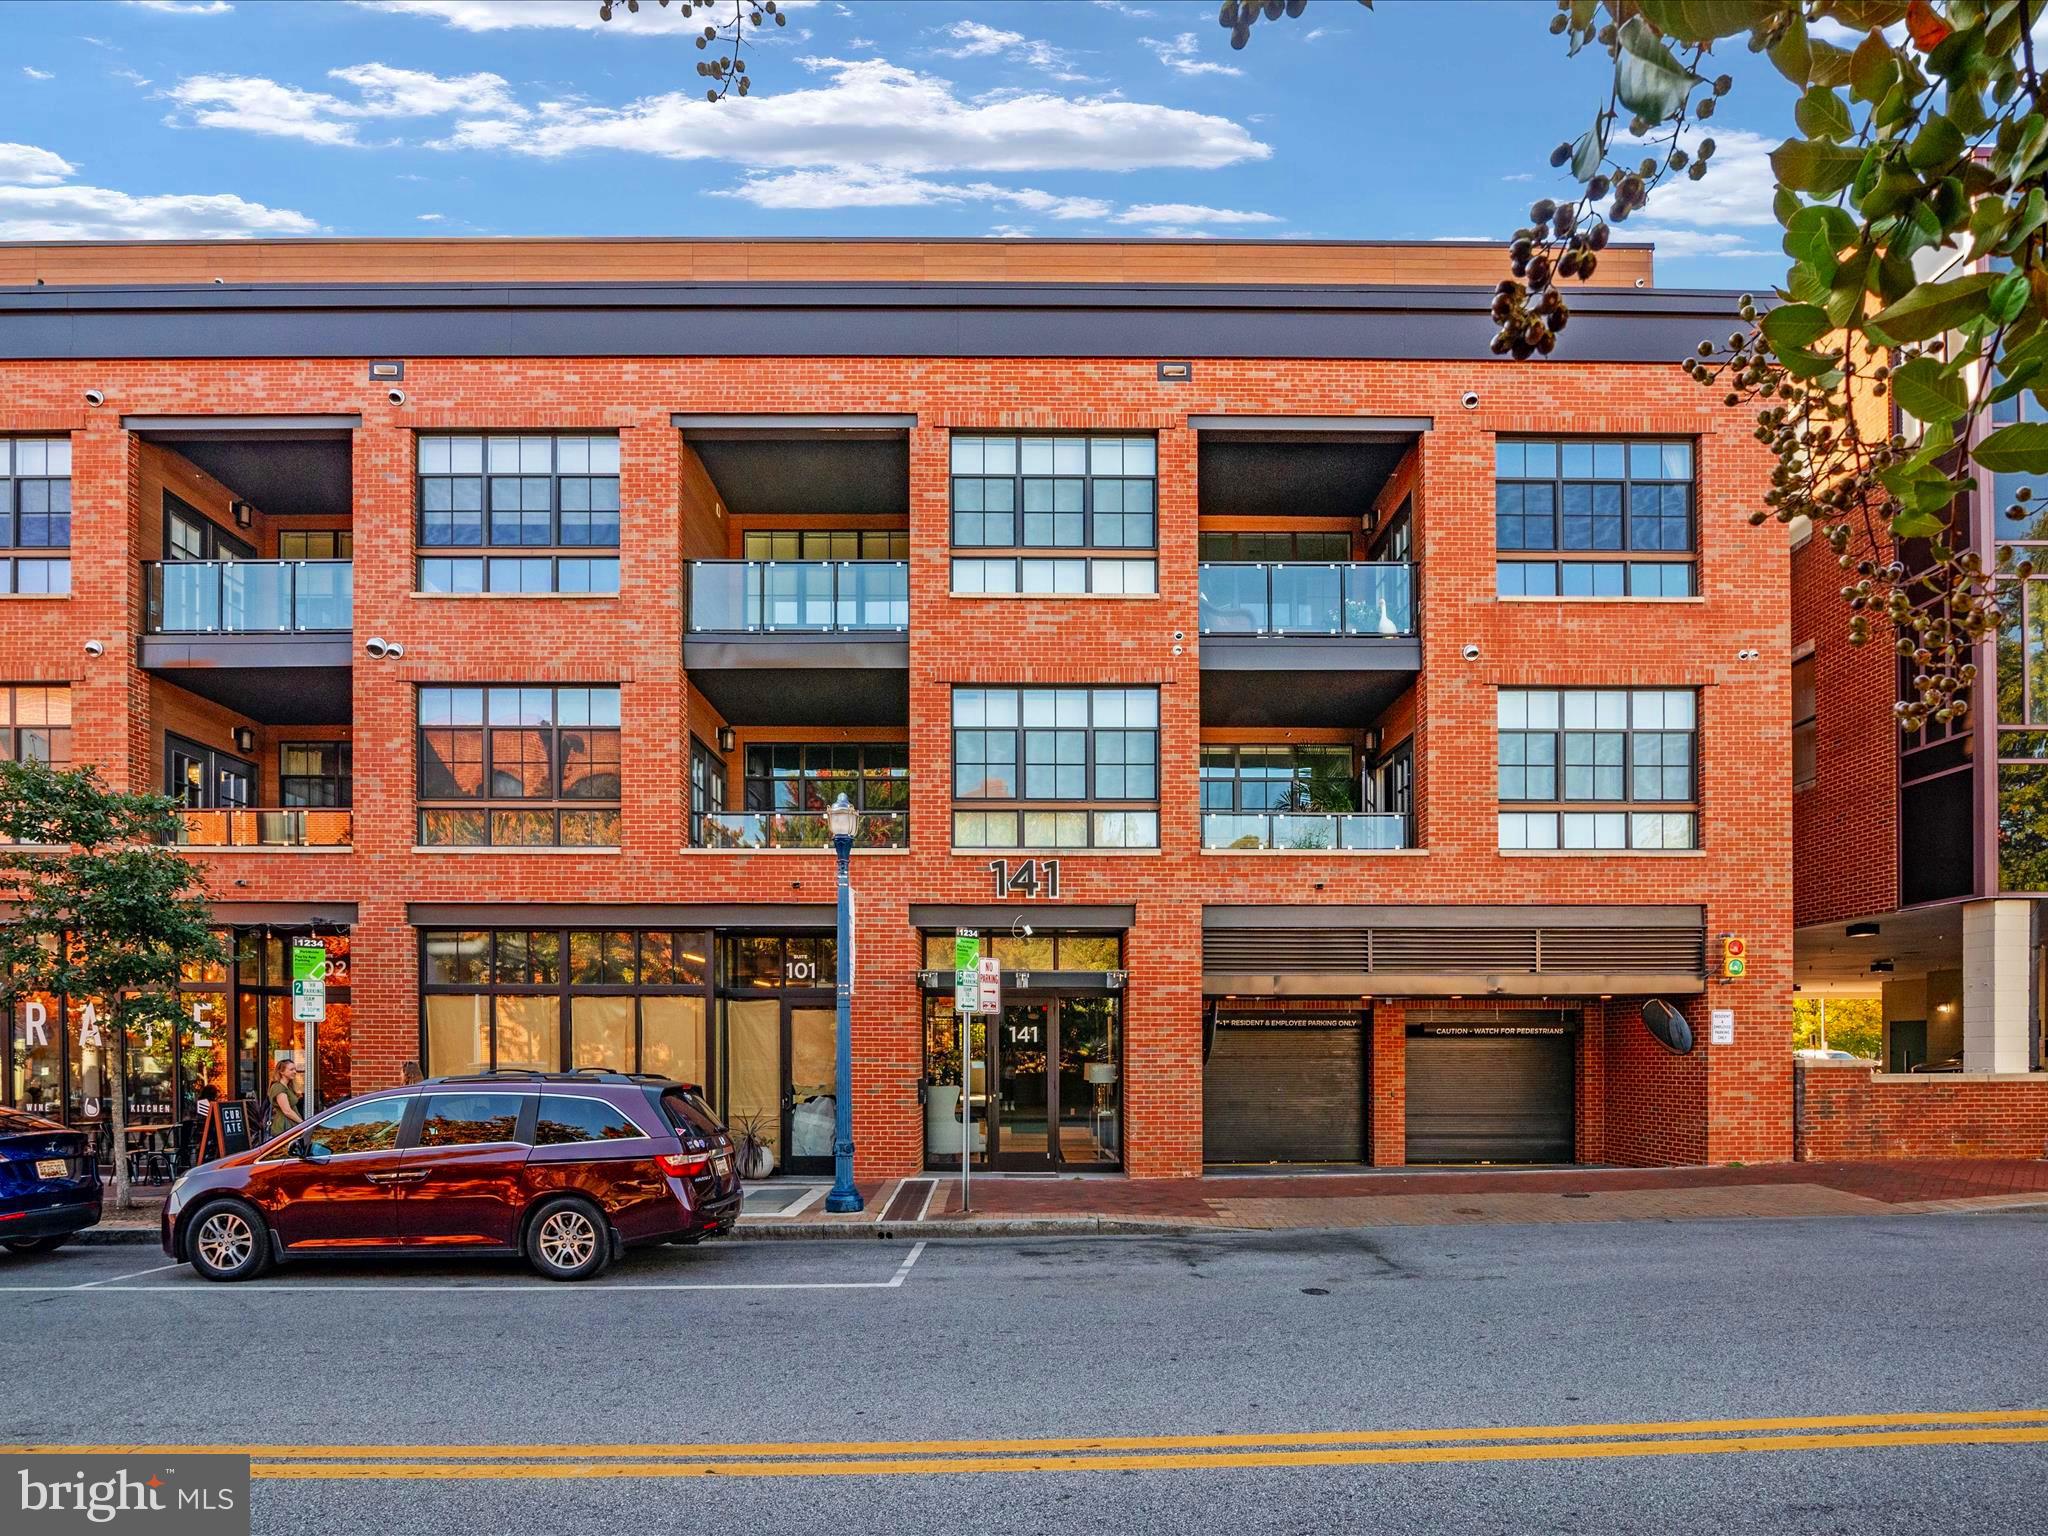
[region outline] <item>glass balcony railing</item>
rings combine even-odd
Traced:
[[[798,848],[830,849],[831,839],[825,812],[733,813],[706,813],[698,817],[698,846],[737,851]],[[855,848],[902,848],[908,845],[908,812],[862,811],[854,841]]]
[[[1259,851],[1396,851],[1408,847],[1408,818],[1402,813],[1346,813],[1324,812],[1286,813],[1209,813],[1203,814],[1203,846],[1208,849]]]
[[[1395,637],[1415,634],[1412,563],[1219,563],[1205,562],[1200,565],[1198,580],[1200,633],[1210,635]]]
[[[274,809],[219,808],[178,810],[178,825],[171,839],[176,845],[195,848],[348,848],[352,842],[352,811],[342,808]]]
[[[901,632],[908,628],[908,565],[902,561],[855,560],[851,561],[699,561],[691,563],[690,626],[691,631],[760,633]]]
[[[146,631],[155,634],[346,632],[352,629],[352,562],[335,560],[150,562],[146,568]]]

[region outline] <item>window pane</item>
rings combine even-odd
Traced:
[[[544,1095],[539,1100],[535,1145],[557,1145],[645,1138],[646,1133],[612,1105],[593,1097]],[[577,1018],[580,1029],[582,1003],[601,1001],[593,999],[579,999]],[[630,1014],[631,1000],[620,999],[627,1009]]]
[[[513,1141],[523,1102],[521,1095],[495,1093],[429,1094],[419,1134],[420,1147],[498,1143]],[[501,1009],[506,1002],[530,1000],[499,999]],[[501,1012],[500,1041],[503,1045],[504,1032]]]

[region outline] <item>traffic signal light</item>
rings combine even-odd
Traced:
[[[1738,979],[1744,977],[1747,971],[1747,957],[1746,940],[1730,935],[1723,938],[1723,974],[1726,979]]]

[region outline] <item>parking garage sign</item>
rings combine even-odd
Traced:
[[[324,1023],[326,1011],[326,978],[327,954],[325,946],[316,940],[296,939],[292,947],[292,1016],[295,1022]]]

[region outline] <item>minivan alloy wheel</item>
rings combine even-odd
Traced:
[[[254,1249],[255,1235],[246,1219],[235,1210],[220,1210],[209,1214],[201,1223],[193,1241],[201,1256],[209,1266],[221,1271],[232,1271],[246,1262]]]
[[[542,1256],[549,1265],[560,1270],[574,1270],[589,1262],[601,1238],[587,1213],[571,1208],[551,1212],[543,1222],[538,1237],[538,1245]]]

